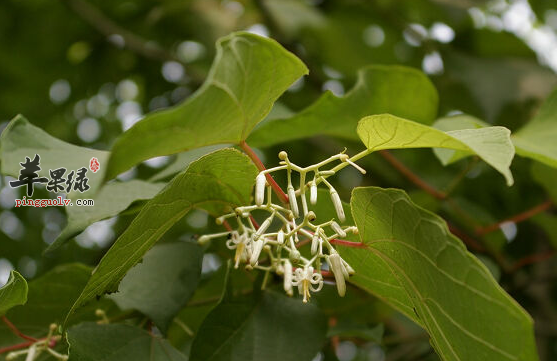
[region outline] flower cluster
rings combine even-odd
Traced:
[[[293,287],[297,287],[305,303],[310,299],[310,292],[318,292],[323,286],[322,266],[324,261],[334,276],[339,295],[344,296],[346,289],[345,282],[354,271],[350,265],[341,257],[332,245],[336,239],[346,237],[348,233],[358,233],[357,226],[340,226],[346,219],[340,198],[336,190],[326,179],[347,165],[351,165],[365,174],[365,170],[358,166],[343,152],[316,164],[306,167],[300,167],[289,161],[287,153],[283,151],[279,153],[280,166],[262,171],[256,177],[254,205],[237,207],[234,211],[217,218],[217,223],[229,225],[228,221],[234,219],[237,227],[227,232],[200,236],[198,242],[203,244],[215,238],[227,237],[226,246],[235,251],[234,262],[236,268],[245,263],[247,269],[258,269],[283,275],[285,292],[289,295],[293,296]],[[316,213],[310,209],[305,195],[309,192],[309,205],[317,204],[318,186],[322,182],[329,190],[330,198],[335,209],[337,218],[315,225]],[[274,182],[269,173],[283,170],[287,171],[287,203],[283,205],[272,203],[272,188],[269,182]],[[269,215],[259,226],[252,215],[253,211],[264,211]],[[306,243],[311,243],[309,258],[303,257],[297,248]],[[292,172],[299,173],[299,185],[297,189],[292,185]],[[338,165],[328,170],[320,169],[336,161],[341,161]],[[312,180],[306,183],[308,175],[313,175]],[[298,203],[299,198],[301,205],[301,212]]]

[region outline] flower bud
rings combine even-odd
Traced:
[[[343,206],[337,191],[332,188],[330,190],[330,195],[336,212],[339,220],[340,222],[344,222],[345,220],[345,216]]]
[[[264,201],[265,189],[266,181],[266,177],[264,173],[259,173],[256,178],[255,193],[255,201],[256,205],[260,206],[262,205]]]
[[[346,237],[346,233],[337,222],[333,221],[331,224],[331,228],[341,237]]]
[[[197,241],[199,243],[197,244],[203,245],[207,244],[211,239],[210,235],[203,235],[199,237]]]
[[[38,345],[34,344],[29,348],[26,359],[26,361],[34,361],[35,359],[36,352],[37,346]]]
[[[338,253],[333,253],[328,258],[329,264],[330,262],[331,269],[334,275],[338,293],[342,297],[345,295],[346,289],[345,279],[342,268],[343,268],[342,261]]]
[[[316,253],[318,249],[320,241],[320,238],[317,231],[313,236],[312,238],[311,249],[311,253],[312,255]]]
[[[349,275],[351,275],[355,274],[355,270],[345,261],[343,259],[342,262]]]
[[[315,205],[317,201],[317,186],[315,180],[311,182],[310,189],[310,203],[313,205]]]
[[[283,286],[285,291],[289,296],[293,296],[292,281],[292,267],[291,263],[287,260],[285,260],[284,267],[284,281]]]
[[[277,241],[279,245],[285,244],[284,243],[284,233],[282,229],[280,230],[279,231],[277,235]]]
[[[301,256],[300,252],[296,249],[294,249],[290,254],[290,260],[293,262],[297,262],[299,261]]]
[[[289,199],[291,211],[292,211],[296,219],[299,215],[299,211],[295,193],[295,191],[292,185],[287,186],[287,191]]]
[[[254,235],[254,240],[256,240],[258,239],[264,234],[271,224],[274,214],[271,215],[271,216],[266,219],[265,220],[260,226],[259,228]]]
[[[255,266],[257,264],[261,251],[263,247],[264,243],[262,239],[259,239],[253,243],[253,248],[252,253],[250,258],[250,262],[251,266]]]
[[[286,160],[287,156],[287,152],[285,151],[280,151],[278,155],[279,159],[284,160]]]

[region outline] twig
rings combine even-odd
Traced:
[[[31,342],[35,342],[39,341],[37,339],[30,336],[24,334],[12,323],[8,320],[6,316],[1,316],[2,320],[15,335],[23,339],[27,340]]]
[[[148,41],[129,31],[121,27],[117,23],[110,19],[98,9],[88,2],[83,0],[63,0],[69,7],[73,11],[94,28],[103,35],[107,36],[118,34],[124,39],[125,45],[128,49],[145,57],[156,60],[161,61],[178,60],[174,55],[152,42]]]
[[[523,267],[532,264],[542,262],[546,260],[550,259],[557,254],[557,251],[553,250],[549,250],[547,251],[530,255],[522,258],[515,262],[511,268],[510,267],[510,272],[514,272]]]
[[[553,203],[550,199],[528,210],[506,219],[497,223],[476,229],[476,234],[483,235],[500,229],[501,225],[508,222],[519,223],[528,219],[552,207]]]
[[[387,150],[382,150],[378,153],[386,160],[396,169],[408,179],[418,187],[422,189],[437,199],[442,200],[446,199],[447,195],[443,192],[436,189],[424,181],[401,162]]]
[[[240,147],[248,156],[260,171],[264,171],[266,169],[262,162],[252,149],[245,141],[241,141],[239,144]],[[282,202],[286,204],[289,202],[288,197],[277,183],[269,173],[267,173],[266,178],[268,182],[276,194]]]

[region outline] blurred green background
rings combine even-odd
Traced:
[[[526,123],[557,83],[557,4],[554,0],[508,1],[456,0],[359,1],[355,0],[261,0],[254,1],[174,0],[115,1],[97,0],[3,0],[0,4],[0,132],[18,112],[54,136],[71,143],[99,149],[109,149],[117,136],[151,111],[171,106],[190,96],[204,80],[215,54],[215,40],[233,31],[245,30],[274,38],[304,61],[311,73],[294,84],[280,99],[272,114],[288,114],[305,108],[327,89],[340,97],[354,86],[358,69],[369,64],[400,64],[422,69],[433,81],[440,95],[439,117],[463,112],[514,131]],[[20,198],[22,190],[8,187],[9,176],[0,180],[0,285],[5,282],[13,267],[31,280],[60,263],[74,261],[95,265],[116,236],[127,226],[134,214],[132,205],[129,214],[95,224],[57,253],[43,257],[41,252],[57,237],[65,222],[65,215],[58,208],[13,208],[15,198]],[[542,187],[531,180],[529,159],[515,158],[512,169],[517,183],[510,189],[483,164],[468,159],[444,169],[428,150],[394,152],[404,163],[432,185],[445,189],[459,171],[466,175],[452,201],[475,215],[484,226],[543,202],[548,197]],[[503,275],[499,282],[535,317],[541,359],[557,359],[556,269],[554,260],[529,266],[511,276]],[[485,237],[498,251],[513,259],[550,249],[557,241],[557,225],[550,211],[517,226],[512,224]],[[341,173],[336,182],[346,200],[351,189],[359,184],[405,188],[416,202],[458,223],[458,214],[411,184],[380,157],[373,155],[363,162],[370,175],[363,178],[357,171]],[[276,152],[287,148],[293,161],[306,165],[341,150],[346,144],[330,138],[319,137],[301,142],[295,142],[257,151],[268,165],[277,164]],[[190,238],[211,223],[205,213],[193,212],[168,234],[165,239]],[[173,161],[173,156],[152,159],[122,175],[121,179],[148,179]],[[342,346],[358,355],[342,360],[390,360],[401,345],[393,342],[394,351],[387,357],[382,349],[348,343]],[[433,357],[425,339],[415,359]],[[220,262],[214,255],[203,261],[206,270]],[[501,273],[494,261],[483,257],[496,276]],[[394,318],[391,328],[411,326]],[[354,144],[348,150],[358,150],[362,145]]]

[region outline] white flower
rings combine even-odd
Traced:
[[[266,177],[264,173],[259,173],[257,177],[256,176],[255,195],[255,201],[256,205],[260,206],[263,204],[264,200],[265,189],[266,181]]]
[[[314,273],[314,270],[312,266],[307,266],[303,268],[297,268],[294,274],[294,278],[291,285],[297,286],[300,294],[303,295],[303,302],[306,303],[311,296],[309,291],[316,292],[321,291],[323,284],[323,276],[319,273]],[[315,284],[318,287],[314,287]]]

